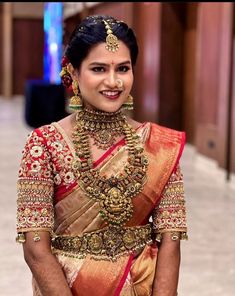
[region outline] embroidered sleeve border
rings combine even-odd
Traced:
[[[163,195],[159,204],[155,209],[153,213],[153,228],[158,240],[160,241],[163,233],[168,232],[172,232],[172,239],[174,238],[187,239],[186,209],[185,205],[184,190],[183,177],[181,172],[179,166],[177,166],[176,171],[172,175],[169,180],[164,190]]]
[[[53,198],[54,186],[52,181],[47,179],[23,178],[19,178],[17,184],[17,193],[18,197],[17,202],[17,233],[24,232],[39,230],[47,231],[51,232],[53,228],[54,222]]]

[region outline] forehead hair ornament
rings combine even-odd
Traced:
[[[104,24],[105,24],[105,28],[107,31],[106,43],[106,47],[105,48],[109,51],[116,52],[118,50],[119,46],[118,42],[118,38],[114,35],[112,30],[110,26],[106,20],[103,20]]]

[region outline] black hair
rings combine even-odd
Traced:
[[[79,69],[82,62],[87,56],[92,47],[97,44],[106,41],[107,34],[107,30],[103,21],[104,19],[109,24],[112,30],[114,35],[120,40],[128,47],[130,51],[131,60],[133,67],[136,63],[138,52],[138,46],[137,41],[135,35],[133,31],[125,22],[119,21],[114,18],[110,16],[104,15],[94,15],[87,17],[76,27],[72,33],[67,46],[65,50],[65,55],[73,66],[75,68]]]

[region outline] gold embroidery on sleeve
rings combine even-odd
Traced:
[[[54,190],[53,186],[53,182],[48,180],[24,178],[20,178],[18,181],[17,186],[18,199],[17,200],[17,232],[20,233],[30,231],[34,231],[35,233],[40,230],[47,231],[51,232],[53,228],[54,215],[53,210],[53,194]]]
[[[156,240],[160,242],[162,238],[162,233],[166,232],[170,232],[172,240],[183,239],[187,239],[187,234],[186,211],[185,205],[184,190],[183,177],[181,172],[179,166],[178,166],[175,173],[173,173],[168,182],[164,190],[162,198],[159,204],[155,209],[153,213],[153,229],[156,234]]]

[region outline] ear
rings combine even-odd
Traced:
[[[71,63],[70,62],[67,66],[67,69],[72,78],[72,79],[77,81],[78,79],[78,71],[73,67]]]

